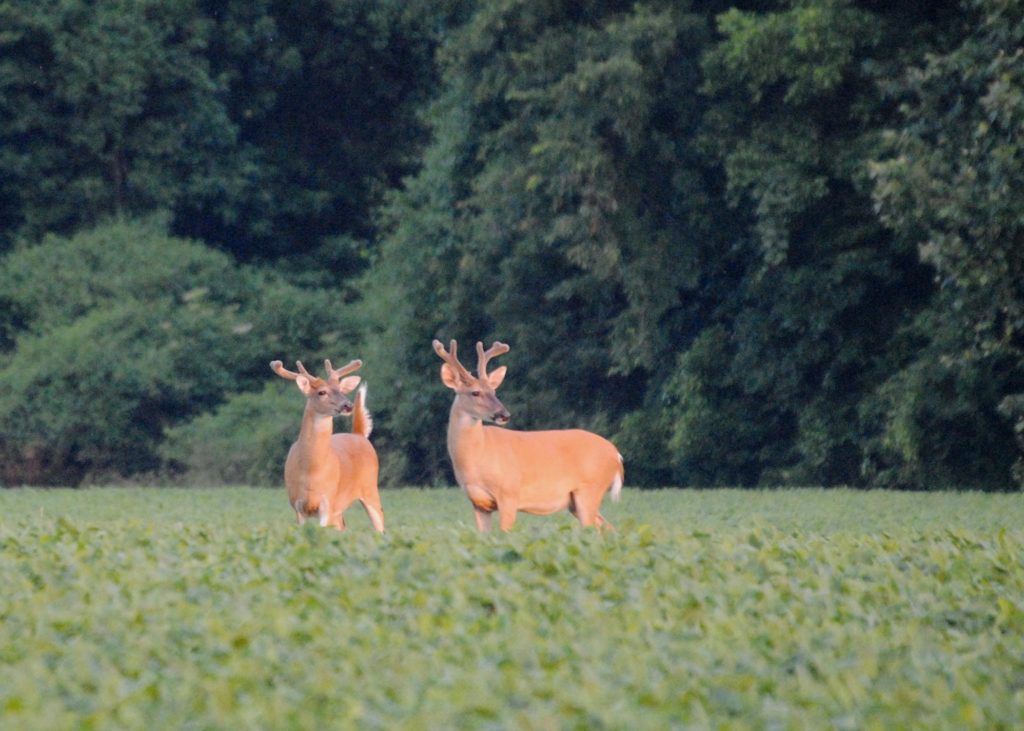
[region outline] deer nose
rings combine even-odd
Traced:
[[[503,409],[493,414],[493,419],[495,423],[502,424],[506,424],[510,419],[510,413]]]

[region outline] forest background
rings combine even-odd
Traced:
[[[842,485],[920,489],[1021,489],[1024,475],[1024,1],[794,0],[752,2],[371,0],[0,0],[0,484],[78,485],[117,481],[278,484],[286,447],[297,433],[302,397],[268,370],[269,360],[363,359],[384,484],[451,484],[444,434],[451,394],[440,384],[432,338],[509,342],[509,376],[501,395],[519,429],[583,426],[611,437],[625,456],[629,485]]]

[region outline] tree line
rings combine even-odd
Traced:
[[[865,487],[1019,489],[1024,477],[1024,1],[790,0],[743,2],[316,0],[299,4],[266,0],[0,0],[0,482],[72,485],[120,478],[276,484],[301,404],[268,370],[268,361],[362,358],[386,484],[451,483],[443,435],[449,402],[430,340],[511,344],[502,396],[517,428],[584,427],[611,437],[626,458],[627,483],[638,485],[853,485]]]

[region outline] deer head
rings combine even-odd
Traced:
[[[273,371],[283,378],[294,381],[307,400],[307,405],[319,414],[332,416],[351,415],[354,406],[347,397],[358,385],[361,380],[359,376],[344,377],[360,368],[363,363],[359,360],[354,360],[341,368],[334,369],[330,360],[325,360],[324,364],[328,376],[327,380],[311,375],[299,360],[295,362],[299,372],[288,371],[278,359],[269,363]]]
[[[457,344],[455,340],[450,341],[450,352],[445,350],[441,342],[434,339],[433,347],[438,356],[445,361],[441,368],[441,381],[456,393],[456,407],[482,421],[490,421],[503,426],[510,421],[510,415],[496,395],[496,389],[501,385],[508,369],[503,365],[488,375],[486,370],[489,360],[510,350],[508,345],[495,341],[486,352],[481,342],[477,342],[476,346],[478,358],[477,377],[472,376],[457,358]]]

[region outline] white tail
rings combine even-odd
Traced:
[[[380,532],[384,530],[383,512],[378,491],[378,457],[368,437],[372,429],[372,420],[365,406],[366,385],[360,388],[354,406],[347,396],[360,382],[359,376],[343,377],[361,367],[361,361],[355,359],[342,368],[335,370],[328,359],[324,364],[328,375],[327,381],[310,375],[299,361],[295,362],[300,372],[287,371],[279,360],[271,362],[270,367],[281,377],[293,381],[306,398],[306,405],[298,438],[289,451],[285,465],[285,481],[290,503],[301,525],[308,517],[317,516],[321,525],[344,530],[343,512],[356,500],[361,501],[374,528]],[[339,415],[353,415],[353,433],[333,434],[333,418]]]
[[[624,477],[623,459],[621,454],[617,453],[620,466],[620,469],[614,478],[610,491],[610,497],[613,502],[617,502],[620,498]]]
[[[595,434],[580,429],[521,432],[483,425],[486,420],[505,425],[511,416],[494,393],[504,379],[507,369],[503,365],[488,375],[486,368],[490,359],[509,351],[509,346],[496,342],[485,352],[482,343],[477,343],[478,367],[476,378],[457,360],[457,342],[451,341],[449,353],[438,340],[433,340],[434,351],[445,361],[441,368],[441,380],[456,393],[450,414],[447,437],[448,448],[457,480],[473,504],[478,528],[483,531],[490,529],[492,512],[498,510],[500,527],[504,530],[512,529],[519,511],[535,514],[549,514],[565,508],[574,514],[582,525],[611,526],[598,511],[604,496],[611,487],[613,499],[618,497],[624,477],[622,457],[611,442]]]
[[[353,418],[352,433],[360,435],[368,439],[373,429],[373,422],[372,417],[366,405],[367,384],[364,382],[359,386],[353,408]]]

